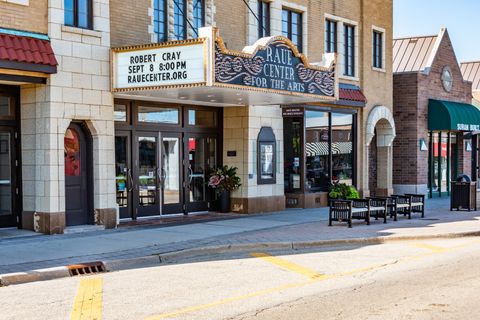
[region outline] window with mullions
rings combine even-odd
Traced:
[[[203,0],[194,0],[193,3],[193,25],[195,32],[194,31],[195,36],[198,36],[198,29],[205,26],[205,1]]]
[[[265,37],[270,36],[270,3],[266,1],[263,1],[259,0],[258,3],[258,38],[262,38]]]
[[[382,57],[383,59],[383,33],[377,31],[373,31],[373,49],[372,47],[373,53],[373,67],[381,69],[383,68]]]
[[[336,21],[328,20],[327,18],[325,25],[325,52],[330,53],[336,53],[337,51],[337,23]]]
[[[154,30],[156,37],[157,42],[163,42],[168,41],[167,22],[167,0],[154,0]]]
[[[302,52],[303,41],[302,36],[302,13],[290,10],[284,8],[282,11],[282,35],[290,39],[300,52]]]
[[[187,0],[174,0],[174,39],[177,40],[185,40],[187,37],[186,19],[187,9]]]
[[[88,29],[93,29],[92,22],[92,0],[64,0],[64,21],[65,25],[81,28]]]
[[[344,75],[354,77],[355,75],[355,26],[349,25],[344,25],[344,50],[345,54],[344,67]]]

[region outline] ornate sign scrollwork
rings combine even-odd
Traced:
[[[282,37],[276,37],[265,46],[259,48],[252,54],[238,53],[227,51],[219,38],[215,46],[215,82],[222,84],[227,84],[252,87],[269,90],[277,90],[302,94],[316,95],[330,98],[334,98],[335,94],[335,71],[334,66],[330,69],[308,65],[304,59],[293,46],[289,40]]]

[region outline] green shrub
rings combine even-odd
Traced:
[[[347,185],[348,184],[342,183],[334,183],[329,189],[329,197],[332,199],[358,199],[359,197],[359,193],[356,189],[355,187]]]

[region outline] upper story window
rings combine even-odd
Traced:
[[[92,16],[92,0],[64,0],[64,15],[65,25],[81,28],[88,29],[93,29]]]
[[[167,0],[154,0],[154,31],[156,36],[157,42],[163,42],[168,40],[167,21]]]
[[[203,0],[194,0],[193,3],[193,26],[195,31],[194,32],[197,37],[199,28],[205,26],[205,1]]]
[[[183,40],[187,38],[186,18],[187,10],[187,0],[174,0],[174,40]]]
[[[325,52],[330,53],[336,53],[337,51],[337,22],[332,20],[327,19],[325,23]]]
[[[383,67],[383,33],[378,31],[373,31],[373,46],[372,50],[373,54],[373,67],[376,68],[382,69]]]
[[[258,38],[262,38],[265,37],[270,36],[270,3],[266,1],[259,0],[258,3]]]
[[[344,26],[344,52],[345,56],[344,65],[344,75],[354,77],[355,75],[355,26],[346,24]]]
[[[282,34],[290,39],[300,52],[302,52],[303,39],[302,38],[302,13],[283,8],[282,11]]]

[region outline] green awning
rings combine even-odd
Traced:
[[[429,131],[476,131],[480,130],[480,110],[474,106],[470,104],[436,100],[430,99],[428,107],[428,127]]]

